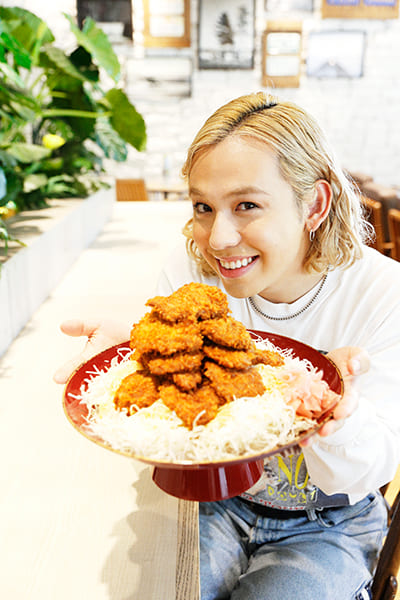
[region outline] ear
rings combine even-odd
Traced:
[[[308,215],[305,222],[307,230],[310,232],[316,231],[321,224],[327,217],[331,208],[332,194],[332,189],[328,181],[322,179],[316,181],[315,186],[314,198],[308,210]]]

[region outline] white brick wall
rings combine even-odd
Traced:
[[[275,90],[278,96],[299,103],[315,115],[327,133],[343,164],[350,169],[368,172],[380,183],[400,185],[400,20],[377,21],[365,20],[320,20],[317,0],[313,15],[304,20],[304,30],[327,29],[361,29],[367,32],[367,42],[364,75],[361,79],[316,80],[302,76],[300,88]],[[260,67],[260,35],[264,28],[266,16],[263,12],[263,0],[257,0],[257,20],[256,65],[253,71],[195,71],[193,75],[193,97],[168,101],[135,101],[135,89],[127,88],[132,100],[145,117],[148,130],[148,149],[143,155],[131,150],[129,163],[117,166],[109,165],[110,170],[124,175],[147,174],[155,175],[161,173],[164,156],[168,154],[173,171],[178,172],[184,158],[186,148],[199,127],[210,113],[221,104],[240,94],[262,89]],[[46,0],[36,0],[34,12],[46,20],[62,45],[68,45],[69,35],[68,23],[61,13],[76,14],[75,0],[61,0],[51,3]],[[197,37],[197,0],[192,0],[192,45],[194,53]],[[140,10],[136,9],[136,31],[140,30]],[[19,5],[28,8],[32,3],[27,0],[20,0]],[[16,5],[13,1],[2,0],[3,5]],[[191,50],[183,50],[184,54],[190,54]],[[133,0],[137,8],[139,0]]]

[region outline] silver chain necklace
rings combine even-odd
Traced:
[[[289,320],[294,318],[298,316],[308,309],[312,305],[319,295],[325,283],[327,278],[327,274],[325,274],[322,279],[320,284],[318,288],[313,296],[306,305],[295,313],[291,315],[287,316],[277,317],[268,315],[261,310],[256,304],[252,296],[248,298],[248,299],[252,307],[260,314],[264,317],[268,319],[279,321]]]

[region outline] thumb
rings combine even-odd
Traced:
[[[71,375],[84,361],[83,354],[78,356],[71,359],[63,365],[57,369],[53,376],[54,382],[58,384],[65,384],[68,380]]]
[[[79,337],[84,336],[91,337],[96,331],[99,328],[100,324],[98,321],[89,319],[84,321],[79,319],[71,319],[62,322],[60,326],[61,331],[65,334],[74,337]]]
[[[344,379],[349,378],[350,380],[354,377],[367,372],[370,367],[370,359],[368,353],[363,349],[359,347],[348,346],[336,349],[328,353],[328,358],[332,360],[338,368]]]
[[[54,381],[59,384],[65,384],[71,375],[78,367],[95,354],[93,346],[87,342],[82,352],[68,361],[56,370],[53,376]],[[95,333],[99,327],[99,322],[94,320],[87,320],[83,321],[78,319],[70,319],[61,323],[60,328],[63,333],[72,337],[77,337],[86,336],[89,340]]]

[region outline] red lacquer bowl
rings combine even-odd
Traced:
[[[263,471],[264,459],[298,444],[318,431],[326,421],[330,419],[335,406],[330,407],[328,411],[322,414],[313,427],[301,434],[297,439],[286,445],[282,445],[258,454],[242,456],[217,462],[192,464],[176,462],[160,461],[115,449],[104,439],[89,433],[85,427],[87,414],[87,408],[76,399],[90,374],[97,370],[107,370],[113,358],[124,354],[123,348],[129,348],[129,341],[110,348],[93,357],[77,369],[70,378],[64,390],[63,403],[65,413],[72,425],[83,435],[93,442],[109,450],[141,461],[153,465],[153,479],[157,486],[169,494],[186,500],[203,501],[211,501],[224,499],[238,495],[253,486],[261,476]],[[292,351],[293,355],[301,359],[307,359],[313,366],[322,371],[324,380],[328,383],[329,387],[341,397],[343,393],[343,380],[336,366],[328,358],[312,347],[290,338],[265,332],[249,330],[254,340],[267,339],[279,349]]]

